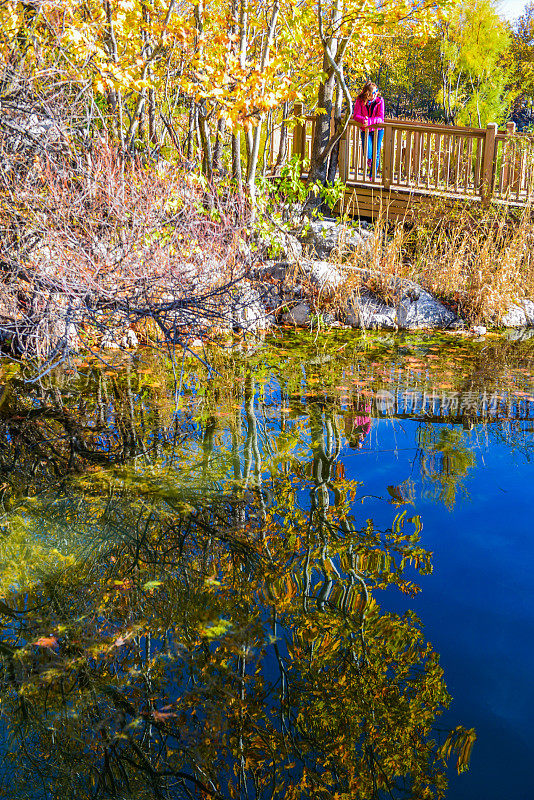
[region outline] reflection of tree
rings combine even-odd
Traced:
[[[359,484],[345,479],[337,459],[340,451],[339,430],[330,405],[309,408],[309,448],[298,427],[283,432],[262,464],[254,404],[255,382],[246,379],[244,417],[226,439],[218,436],[216,420],[208,413],[199,449],[181,455],[188,468],[177,471],[169,457],[180,437],[138,465],[86,472],[19,504],[2,547],[18,542],[3,605],[1,711],[9,746],[0,797],[160,798],[220,797],[321,798],[435,797],[445,792],[445,777],[431,733],[433,721],[449,701],[435,651],[426,643],[416,616],[381,613],[374,596],[377,589],[394,584],[408,593],[416,588],[404,575],[407,564],[428,572],[431,557],[419,544],[420,520],[398,513],[390,529],[382,531],[352,515],[352,506]],[[79,556],[57,553],[42,564],[29,563],[54,544]],[[459,733],[451,746],[462,753],[467,738]],[[233,480],[224,479],[220,464],[233,465]]]
[[[437,430],[431,423],[420,430],[419,437],[419,442],[421,449],[421,469],[423,477],[432,483],[434,490],[434,497],[451,510],[455,505],[458,493],[467,496],[467,491],[462,482],[477,462],[472,448],[465,440],[463,430],[456,428],[441,428]]]

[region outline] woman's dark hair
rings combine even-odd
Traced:
[[[366,99],[367,94],[372,93],[373,87],[377,88],[375,83],[371,81],[367,81],[363,86],[358,96],[359,99],[363,101]]]

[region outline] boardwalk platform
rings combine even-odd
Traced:
[[[416,204],[427,203],[447,205],[460,202],[488,205],[493,203],[520,208],[529,206],[534,199],[534,143],[528,137],[515,133],[515,123],[508,123],[505,130],[500,131],[494,122],[481,129],[386,119],[382,126],[384,134],[379,164],[374,163],[370,175],[367,163],[368,131],[362,134],[355,122],[351,121],[340,143],[338,173],[346,188],[344,207],[349,213],[374,218],[382,212],[394,219],[409,217]],[[316,116],[304,115],[300,105],[296,103],[294,112],[297,119],[287,156],[298,155],[302,158],[304,171],[310,158]]]

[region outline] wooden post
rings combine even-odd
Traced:
[[[305,155],[305,123],[297,122],[293,131],[293,139],[292,156],[298,155],[303,163]],[[299,118],[303,118],[303,104],[299,102],[294,104],[293,113],[294,117]]]
[[[382,182],[385,189],[389,191],[392,181],[393,175],[394,153],[394,132],[392,126],[386,122],[384,125],[384,132],[382,174]]]
[[[349,169],[350,165],[349,158],[350,153],[349,152],[351,125],[350,122],[339,142],[338,162],[339,176],[341,181],[346,184],[349,178]]]
[[[497,127],[497,123],[488,123],[484,140],[481,175],[480,190],[483,205],[488,205],[490,201],[493,191],[493,183],[495,162],[495,158]]]

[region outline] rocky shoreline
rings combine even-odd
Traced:
[[[270,241],[265,248],[267,256],[278,248],[278,257],[270,257],[253,267],[249,277],[237,286],[231,324],[234,331],[259,332],[280,324],[305,328],[318,327],[344,327],[365,330],[468,330],[467,322],[414,281],[383,276],[368,268],[369,254],[375,243],[376,234],[370,224],[363,222],[348,226],[329,219],[309,223],[304,232],[292,235],[284,232]],[[503,316],[499,327],[517,329],[534,328],[534,301],[526,299],[512,304]],[[485,326],[477,326],[473,331],[479,334],[487,332]]]

